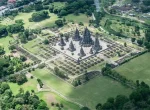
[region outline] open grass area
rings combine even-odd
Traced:
[[[11,37],[7,36],[7,37],[0,38],[0,46],[4,47],[4,49],[7,55],[8,54],[10,53],[9,46],[9,42],[15,40]]]
[[[35,54],[40,53],[38,52],[39,50],[38,43],[40,42],[38,38],[34,39],[30,41],[27,41],[29,42],[23,45],[24,47],[25,48],[29,51]]]
[[[97,64],[89,68],[88,67],[88,71],[101,71],[101,69],[105,66],[106,62],[102,62],[102,63]]]
[[[131,90],[123,86],[119,83],[109,78],[101,76],[99,76],[91,80],[87,83],[83,85],[76,88],[75,88],[71,85],[52,74],[51,73],[49,70],[45,69],[38,69],[31,73],[34,75],[39,78],[46,84],[50,87],[67,97],[73,101],[80,103],[93,109],[94,109],[96,104],[99,103],[104,103],[107,99],[107,98],[111,97],[115,97],[116,95],[121,94],[127,95],[132,92],[131,91]]]
[[[63,106],[63,109],[60,110],[79,110],[80,109],[79,106],[65,100],[60,97],[54,93],[50,92],[40,92],[35,95],[37,95],[42,99],[47,102],[48,106],[50,109],[51,110],[58,110],[58,107],[54,106],[51,106],[51,104],[53,101],[56,105],[56,103],[63,104],[64,108]]]
[[[30,93],[32,89],[33,90],[36,92],[38,91],[37,88],[38,81],[37,83],[36,79],[29,79],[28,77],[28,81],[22,85],[19,85],[15,83],[9,83],[9,85],[13,93],[16,94],[18,93],[20,88],[21,88],[25,91],[30,91]]]
[[[90,18],[88,17],[84,14],[79,14],[78,16],[73,14],[68,14],[70,15],[65,16],[66,20],[71,21],[75,21],[73,22],[78,23],[82,22],[86,25],[88,25]]]
[[[55,2],[50,4],[54,6],[54,9],[61,9],[65,6],[65,2]]]
[[[24,23],[24,27],[27,28],[29,28],[34,29],[44,27],[51,27],[55,26],[55,20],[59,19],[58,18],[56,14],[50,13],[49,14],[50,18],[44,20],[39,22],[29,22],[29,17],[30,19],[33,12],[29,12],[31,13],[19,13],[13,20],[9,20],[3,19],[5,20],[1,21],[1,24],[5,25],[9,25],[15,23],[15,19],[16,20],[22,19]]]
[[[150,85],[150,63],[149,65],[150,59],[150,53],[147,53],[134,59],[116,68],[115,70],[120,73],[120,74],[125,76],[129,79],[134,80],[132,81],[140,80],[138,81],[143,81]]]

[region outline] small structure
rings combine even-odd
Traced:
[[[79,29],[78,31],[77,27],[74,35],[72,39],[75,41],[80,41],[81,39],[79,32]]]
[[[94,44],[92,48],[94,52],[95,53],[96,53],[103,48],[102,47],[101,45],[100,45],[98,37],[96,37],[94,43]]]
[[[78,55],[81,57],[87,56],[86,55],[81,45],[80,53]]]
[[[91,48],[89,53],[92,54],[93,54],[93,49]]]
[[[69,46],[68,50],[72,52],[76,50],[72,41],[71,41],[69,45]]]
[[[60,41],[59,45],[61,46],[65,46],[66,45],[62,36],[60,39]]]

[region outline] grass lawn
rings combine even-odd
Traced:
[[[64,8],[65,4],[65,2],[55,2],[50,4],[54,6],[54,9],[60,9]]]
[[[63,106],[63,109],[60,110],[79,110],[80,109],[79,106],[76,105],[63,99],[54,93],[50,92],[40,92],[35,95],[37,95],[42,99],[47,102],[48,106],[50,109],[51,110],[58,110],[58,107],[54,106],[51,106],[52,101],[53,102],[56,103],[63,104],[64,108]]]
[[[34,75],[39,78],[46,84],[50,87],[54,89],[60,93],[67,97],[73,101],[75,101],[91,108],[92,109],[94,109],[96,104],[100,102],[100,103],[104,103],[107,99],[107,98],[111,97],[115,97],[116,95],[121,94],[127,95],[132,92],[131,91],[131,90],[123,86],[119,83],[106,77],[100,76],[93,79],[84,85],[80,86],[76,88],[75,88],[54,75],[50,73],[50,71],[46,69],[38,69],[31,73]]]
[[[11,37],[7,36],[7,37],[0,38],[0,46],[4,47],[4,49],[6,52],[6,54],[10,53],[10,51],[8,47],[9,47],[9,41],[13,41],[14,39]]]
[[[29,51],[35,54],[39,53],[39,49],[38,45],[39,41],[38,39],[34,39],[30,41],[27,41],[29,42],[23,45],[24,47],[25,48]]]
[[[22,85],[19,85],[15,83],[9,83],[9,85],[11,89],[14,94],[17,94],[20,88],[23,88],[25,92],[26,91],[30,91],[30,93],[32,89],[33,90],[36,92],[39,90],[37,90],[37,86],[38,82],[33,78],[34,79],[29,79],[28,77],[28,81]]]
[[[88,71],[99,71],[104,67],[106,63],[105,62],[101,62],[103,63],[100,63],[96,65],[89,68],[88,67]]]
[[[132,60],[127,63],[126,63],[121,66],[116,68],[115,70],[120,73],[120,74],[125,76],[129,79],[130,79],[134,81],[138,80],[143,81],[150,85],[150,63],[149,65],[150,59],[150,53],[147,53],[143,55],[136,58]]]
[[[55,25],[55,20],[59,19],[58,18],[57,15],[53,14],[54,13],[49,13],[50,18],[44,20],[39,22],[29,22],[29,17],[30,19],[33,12],[29,12],[31,13],[19,13],[14,19],[14,20],[10,20],[10,21],[5,20],[1,21],[1,24],[5,25],[9,25],[15,23],[15,20],[16,20],[22,19],[24,23],[24,27],[26,28],[30,28],[34,29],[44,27],[51,27]]]
[[[84,14],[80,14],[77,16],[73,14],[68,14],[70,15],[65,16],[66,20],[71,21],[75,21],[73,22],[78,23],[82,22],[87,25],[88,25],[90,18],[88,17]]]

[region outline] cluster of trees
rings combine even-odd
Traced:
[[[29,4],[31,1],[31,0],[17,0],[15,6],[17,7],[21,7],[21,6]],[[37,1],[36,0],[32,0],[32,3],[33,2]]]
[[[0,38],[8,35],[7,28],[6,30],[7,26],[1,25],[0,25]]]
[[[24,31],[23,21],[21,20],[17,20],[16,19],[15,24],[10,25],[6,26],[4,25],[0,25],[0,38],[8,35],[8,33],[16,33]]]
[[[66,1],[67,2],[64,8],[60,9],[55,9],[55,7],[53,5],[49,8],[50,12],[54,12],[54,13],[59,15],[60,16],[64,16],[68,14],[73,13],[76,15],[78,15],[80,13],[86,13],[88,15],[92,15],[92,13],[95,9],[94,2],[93,0],[56,0],[62,2],[62,1]]]
[[[11,74],[14,74],[15,70],[16,72],[21,70],[22,70],[22,69],[30,66],[31,65],[22,62],[22,57],[18,58],[17,57],[3,56],[4,57],[0,57],[0,78],[5,77],[3,76],[7,76]]]
[[[7,1],[9,0],[1,0],[0,2],[0,6],[7,5]]]
[[[36,12],[32,14],[32,18],[29,19],[29,21],[31,21],[38,22],[43,20],[49,17],[48,12],[46,11],[38,11],[40,12]]]
[[[143,4],[147,6],[150,6],[150,0],[143,0]]]
[[[40,79],[37,79],[38,82],[40,86],[40,88],[42,88],[44,84],[42,82]]]
[[[20,32],[19,34],[19,38],[22,43],[26,43],[28,40],[32,40],[32,38],[30,36],[33,34],[31,33],[30,33],[29,29],[25,29],[27,30],[24,30],[24,32]]]
[[[132,0],[132,2],[139,3],[141,1],[139,0]]]
[[[1,109],[4,110],[12,109],[17,110],[49,110],[46,103],[42,100],[40,100],[38,96],[33,93],[31,93],[28,91],[24,92],[24,90],[22,88],[20,89],[18,94],[16,95],[14,95],[10,88],[8,84],[4,82],[3,82],[1,83],[0,84],[0,96],[1,102],[0,100]]]
[[[8,25],[7,27],[7,31],[10,33],[16,33],[24,31],[24,27],[22,23],[14,23],[16,24]]]
[[[0,58],[0,71],[1,69],[0,74],[0,78],[2,78],[4,76],[9,75],[14,73],[14,68],[10,63],[10,59],[7,57],[3,58]]]
[[[137,89],[132,92],[129,96],[129,97],[123,95],[119,95],[114,98],[110,97],[112,98],[107,98],[109,99],[105,102],[107,103],[101,104],[100,103],[96,105],[96,110],[149,110],[150,108],[150,89],[148,85],[143,82],[139,83],[139,81],[136,81],[136,85]]]
[[[101,0],[101,2],[102,2],[104,7],[107,7],[112,5],[117,1],[115,0]]]
[[[144,42],[145,47],[150,51],[150,29],[148,28],[145,32],[145,38],[146,40]]]
[[[41,33],[41,29],[32,29],[28,30],[30,29],[25,29],[24,31],[19,33],[18,36],[19,34],[19,38],[22,43],[26,43],[31,40],[35,39],[37,36],[34,34],[40,34]]]
[[[19,84],[17,85],[21,85],[26,82],[27,82],[27,79],[25,74],[13,74],[8,76],[8,81],[11,82]]]

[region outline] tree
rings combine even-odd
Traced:
[[[0,55],[6,54],[5,53],[5,51],[3,47],[1,45],[0,48]]]
[[[55,23],[57,26],[62,27],[63,25],[63,21],[61,20],[56,20]]]
[[[6,27],[7,26],[0,25],[0,38],[4,36],[7,36],[8,34]]]
[[[123,105],[130,100],[125,96],[123,95],[118,95],[115,100],[115,107],[118,109],[122,109]]]
[[[20,57],[20,60],[24,62],[25,61],[28,59],[24,56],[22,54]]]
[[[35,4],[34,9],[37,11],[39,11],[43,9],[43,7],[42,3],[37,3],[39,4]]]
[[[148,0],[143,0],[143,4],[147,6],[150,6],[150,1]]]
[[[87,107],[83,107],[79,110],[91,110]]]
[[[39,11],[41,12],[36,12],[32,14],[32,18],[31,19],[35,22],[41,21],[49,17],[48,12],[46,11]]]
[[[60,16],[64,16],[67,15],[67,11],[65,10],[61,10],[59,14]]]
[[[101,110],[102,104],[98,103],[95,108],[97,109],[95,110]]]
[[[49,44],[49,40],[46,39],[42,42],[46,45]]]
[[[7,31],[10,33],[16,33],[24,31],[24,27],[22,23],[14,23],[16,24],[8,25],[7,27]]]
[[[137,40],[137,43],[140,45],[138,46],[142,46],[143,42],[143,40]]]
[[[131,38],[132,43],[134,43],[136,39],[137,38]]]

